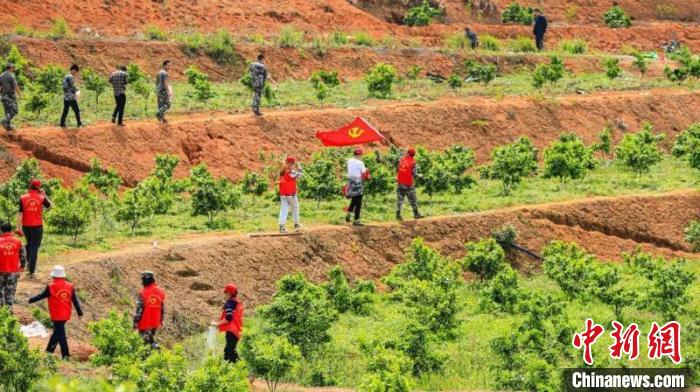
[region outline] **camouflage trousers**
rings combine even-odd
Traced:
[[[405,198],[407,197],[411,206],[413,210],[414,216],[418,216],[419,212],[417,202],[416,190],[415,187],[411,186],[410,187],[405,185],[399,184],[397,188],[397,214],[401,213],[403,203]]]
[[[0,306],[6,306],[11,309],[14,304],[15,293],[16,291],[19,274],[17,273],[0,273]]]
[[[18,113],[18,106],[17,101],[14,97],[3,96],[1,99],[5,114],[4,121],[9,126],[11,121]]]
[[[149,329],[147,330],[143,330],[139,331],[139,334],[143,340],[145,344],[149,346],[154,349],[157,349],[159,346],[157,342],[155,341],[156,329]]]
[[[260,110],[261,98],[263,90],[263,87],[254,87],[253,97],[252,102],[252,109],[254,113],[258,113]]]
[[[170,99],[169,95],[167,91],[162,91],[157,93],[158,111],[156,115],[159,119],[164,117],[166,112],[171,108]]]

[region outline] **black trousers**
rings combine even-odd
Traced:
[[[230,332],[226,332],[225,337],[226,339],[226,343],[224,351],[224,359],[229,362],[234,363],[238,361],[239,357],[238,358],[237,347],[238,339],[234,333]]]
[[[354,211],[354,218],[355,220],[359,220],[362,206],[362,201],[363,195],[359,195],[351,198],[351,202],[348,211],[348,213],[353,213]]]
[[[66,119],[70,108],[72,109],[75,115],[78,127],[82,125],[80,115],[80,111],[77,100],[73,100],[69,101],[64,100],[64,105],[60,123],[60,127],[65,127],[66,123]]]
[[[116,106],[112,115],[112,120],[116,119],[118,124],[122,124],[124,113],[125,106],[126,102],[126,95],[124,94],[119,94],[121,95],[116,95],[115,98]]]
[[[535,38],[537,49],[540,51],[544,49],[544,34],[540,35],[535,35]]]
[[[66,358],[70,357],[70,356],[65,327],[66,321],[53,321],[53,333],[51,336],[48,344],[46,350],[48,353],[52,353],[56,350],[57,345],[60,346],[62,358]]]
[[[29,273],[35,273],[37,264],[38,256],[39,249],[41,245],[43,237],[43,226],[35,226],[29,227],[24,225],[22,228],[26,241],[25,249],[26,251],[28,262],[28,267]]]

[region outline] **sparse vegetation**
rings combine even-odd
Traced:
[[[587,50],[587,41],[580,39],[573,39],[571,40],[562,40],[559,45],[559,50],[562,52],[574,55],[578,55],[585,54]]]

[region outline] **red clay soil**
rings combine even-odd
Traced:
[[[376,280],[405,259],[405,250],[413,238],[422,237],[428,245],[451,257],[458,258],[465,256],[464,242],[481,239],[506,223],[513,223],[519,234],[518,243],[538,253],[551,240],[558,239],[577,242],[588,251],[605,260],[619,261],[621,252],[631,252],[638,246],[649,252],[667,257],[693,257],[683,239],[683,226],[700,212],[700,194],[696,191],[683,191],[656,196],[644,196],[592,199],[565,203],[531,206],[397,223],[371,225],[366,227],[330,226],[312,227],[299,236],[249,238],[241,235],[220,236],[180,242],[163,248],[111,253],[74,263],[63,257],[72,280],[83,293],[86,316],[81,320],[72,321],[69,331],[72,337],[87,338],[86,323],[105,316],[111,308],[133,312],[133,300],[140,286],[139,272],[152,269],[169,296],[164,335],[170,338],[200,333],[211,319],[217,317],[222,297],[220,290],[227,282],[236,281],[248,310],[269,300],[275,291],[274,282],[285,274],[301,271],[314,281],[322,280],[333,265],[341,264],[352,277]],[[41,265],[40,280],[30,282],[21,279],[17,298],[23,298],[42,289],[43,279],[48,279],[48,266]],[[526,274],[538,268],[536,262],[520,254],[510,254],[512,263]]]
[[[291,154],[305,159],[322,146],[313,136],[316,130],[333,129],[350,122],[356,116],[362,116],[382,131],[387,138],[399,146],[422,145],[432,149],[446,148],[454,144],[460,144],[474,148],[478,162],[486,161],[493,147],[511,142],[520,136],[527,136],[541,149],[565,131],[576,132],[588,143],[594,143],[599,131],[608,125],[613,125],[615,139],[619,141],[624,131],[637,131],[645,120],[654,124],[657,131],[667,133],[667,147],[672,143],[676,135],[692,123],[700,121],[700,113],[687,108],[700,107],[700,95],[692,92],[656,90],[649,91],[570,96],[554,100],[540,100],[524,97],[517,97],[498,100],[475,97],[463,100],[446,99],[430,103],[392,103],[368,102],[370,108],[361,110],[337,109],[271,112],[260,118],[248,114],[232,115],[205,113],[172,118],[169,126],[162,126],[153,121],[130,122],[127,128],[118,128],[110,124],[99,124],[81,129],[27,128],[0,139],[5,150],[4,160],[0,160],[0,174],[5,178],[9,177],[20,159],[31,157],[37,158],[48,175],[62,178],[70,183],[88,169],[92,158],[98,157],[105,165],[115,167],[129,186],[148,175],[152,168],[154,153],[169,153],[179,155],[183,160],[176,175],[184,176],[192,165],[205,162],[215,174],[240,179],[245,171],[260,169],[259,152]]]
[[[392,64],[402,75],[413,66],[419,66],[425,71],[435,72],[448,76],[468,59],[497,64],[501,73],[507,73],[533,68],[537,64],[549,61],[549,55],[519,54],[505,54],[491,55],[462,53],[450,54],[431,49],[419,48],[394,49],[349,47],[333,48],[322,54],[310,49],[264,47],[248,44],[239,44],[235,47],[240,59],[233,65],[219,65],[203,53],[192,58],[183,53],[181,44],[173,42],[149,42],[118,39],[102,40],[90,40],[80,39],[53,41],[44,39],[15,37],[12,41],[31,63],[31,67],[43,67],[49,64],[64,66],[74,63],[90,67],[103,74],[108,74],[119,64],[137,63],[148,75],[155,75],[164,59],[170,59],[173,64],[172,76],[179,80],[185,79],[184,70],[192,63],[216,81],[237,81],[247,70],[244,60],[252,60],[260,51],[266,54],[266,64],[277,81],[292,79],[308,79],[311,73],[320,69],[338,70],[343,79],[358,79],[379,62]],[[600,56],[569,56],[564,59],[567,69],[577,73],[602,71]],[[649,77],[662,76],[663,64],[659,61],[649,63]],[[621,67],[631,73],[638,73],[633,69],[631,57],[623,57]]]

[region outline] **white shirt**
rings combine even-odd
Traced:
[[[348,177],[349,178],[361,179],[363,174],[367,170],[362,160],[356,158],[352,158],[347,161]]]

